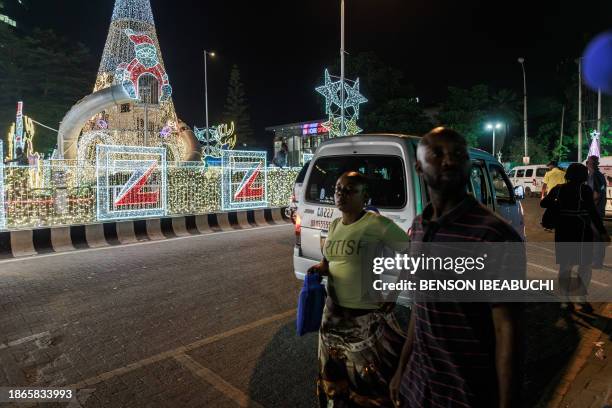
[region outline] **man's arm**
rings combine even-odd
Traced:
[[[503,304],[492,306],[492,317],[495,330],[496,344],[496,368],[498,381],[499,397],[499,408],[509,408],[514,406],[516,381],[517,374],[515,368],[515,361],[517,357],[517,347],[516,340],[517,324],[516,319],[510,306]]]
[[[400,387],[405,368],[407,364],[411,354],[413,346],[415,319],[416,321],[414,306],[411,309],[411,315],[406,338],[400,357],[398,366],[395,374],[391,380],[389,388],[390,388],[390,396],[396,407],[400,407]]]
[[[546,196],[547,188],[547,184],[545,183],[542,184],[541,194],[541,198],[544,198]]]

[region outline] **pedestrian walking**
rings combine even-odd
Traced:
[[[593,190],[586,184],[588,180],[588,172],[587,167],[579,163],[573,163],[568,168],[565,175],[566,183],[555,187],[541,202],[541,208],[554,209],[557,214],[555,225],[555,252],[556,262],[559,266],[559,287],[563,296],[578,295],[584,306],[584,311],[593,311],[589,304],[585,303],[592,272],[593,250],[593,239],[609,242],[610,238],[596,209],[593,197]],[[576,266],[580,284],[576,290],[571,289],[571,274],[574,266]],[[567,302],[564,306],[571,310],[575,309],[572,302]]]
[[[328,294],[319,334],[319,374],[317,382],[317,392],[321,407],[388,407],[392,405],[389,395],[389,382],[396,369],[405,333],[400,327],[396,318],[392,303],[380,303],[363,295],[367,289],[364,285],[372,275],[372,259],[367,259],[371,254],[370,248],[374,248],[382,244],[396,251],[405,251],[408,246],[408,236],[399,226],[389,219],[365,208],[369,200],[367,179],[360,173],[352,171],[343,174],[337,181],[335,189],[335,202],[342,215],[331,223],[323,251],[324,257],[321,263],[310,268],[308,273],[318,272],[328,278]]]
[[[602,172],[599,169],[599,158],[596,156],[590,156],[586,163],[588,171],[588,179],[587,183],[593,191],[593,197],[596,209],[602,220],[605,218],[605,210],[607,202],[607,186],[606,179]],[[594,246],[593,263],[593,267],[597,269],[603,268],[603,264],[605,257],[605,252],[607,244],[595,238]],[[592,223],[592,227],[594,230],[594,236],[597,237],[596,228]]]
[[[565,183],[565,173],[558,165],[558,161],[552,160],[547,164],[548,170],[544,177],[542,187],[541,198],[544,198],[547,194],[550,191],[557,185]]]
[[[446,407],[501,407],[505,408],[518,406],[516,402],[516,348],[517,319],[515,307],[502,303],[491,304],[486,303],[431,302],[417,300],[413,307],[408,332],[397,371],[391,382],[391,398],[396,406],[413,408]],[[471,169],[467,143],[461,135],[451,129],[436,128],[422,138],[417,149],[416,169],[427,185],[431,202],[414,221],[411,230],[411,247],[431,243],[443,246],[458,242],[521,242],[521,238],[511,226],[478,202],[466,189]]]

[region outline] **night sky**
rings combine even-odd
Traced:
[[[468,86],[482,82],[494,88],[508,87],[522,94],[522,73],[516,57],[525,56],[529,93],[544,96],[554,91],[551,77],[560,61],[578,57],[587,41],[597,33],[612,27],[612,1],[497,1],[381,0],[346,0],[346,49],[351,55],[363,51],[373,51],[386,63],[403,70],[407,82],[414,84],[423,103],[429,106],[443,100],[448,86]],[[314,90],[322,76],[323,69],[338,59],[339,39],[339,0],[276,1],[266,0],[151,0],[164,60],[174,91],[173,95],[178,115],[190,125],[202,126],[204,122],[203,49],[215,50],[219,56],[209,63],[209,105],[212,124],[219,117],[225,100],[230,67],[234,63],[239,65],[250,104],[253,129],[262,138],[266,126],[317,119],[324,116]],[[97,57],[101,56],[115,0],[32,0],[29,19],[31,25],[53,29],[87,45]],[[362,92],[367,98],[368,90],[362,87]]]

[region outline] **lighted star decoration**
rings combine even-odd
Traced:
[[[359,79],[357,79],[352,87],[345,83],[345,96],[346,94],[345,103],[345,108],[349,107],[353,109],[355,116],[359,117],[359,105],[363,103],[367,102],[367,98],[364,97],[359,91]]]
[[[359,79],[353,82],[345,80],[343,84],[340,80],[334,81],[326,68],[324,76],[325,84],[316,88],[316,91],[325,97],[326,114],[328,115],[328,121],[323,123],[323,127],[327,129],[331,137],[336,137],[357,134],[363,130],[356,125],[359,118],[359,106],[368,100],[360,93],[359,86]],[[342,101],[341,89],[344,89],[345,100]],[[342,118],[344,115],[344,130],[342,124]]]
[[[341,82],[339,81],[332,81],[328,70],[326,68],[324,75],[325,84],[314,89],[325,97],[326,105],[326,112],[329,111],[333,104],[341,108],[340,90]]]

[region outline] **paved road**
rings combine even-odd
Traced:
[[[294,327],[296,300],[301,285],[293,276],[291,259],[293,240],[292,226],[286,225],[202,236],[0,262],[0,385],[29,386],[72,386],[78,390],[83,407],[315,407],[316,335],[296,337]],[[558,304],[531,304],[529,309],[525,340],[528,346],[525,386],[532,404],[556,388],[559,378],[584,335],[594,326],[587,315],[569,316],[560,310]],[[537,201],[525,200],[529,239],[549,242],[553,236],[539,229]]]
[[[0,263],[0,385],[60,386],[76,384],[88,398],[83,407],[163,407],[310,406],[314,405],[314,382],[316,366],[316,339],[314,335],[296,338],[294,327],[294,311],[300,286],[293,276],[291,258],[293,235],[292,225],[240,231],[98,250],[93,250]]]

